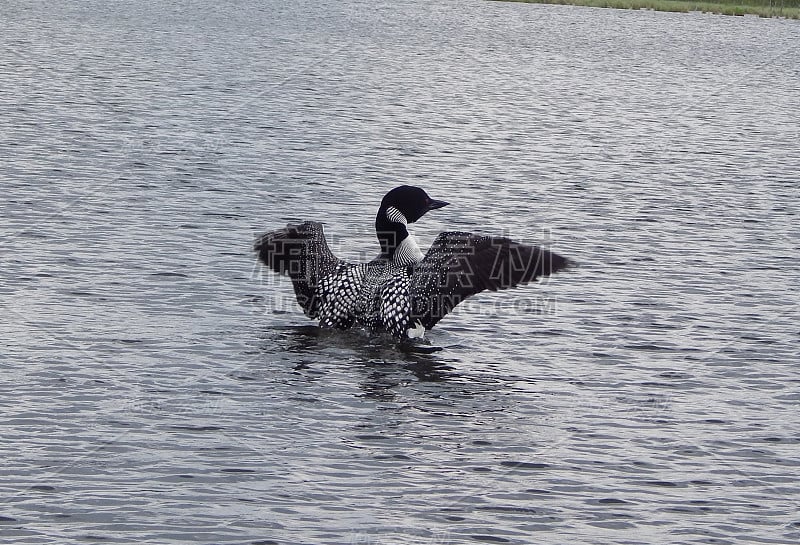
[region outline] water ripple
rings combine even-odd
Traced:
[[[487,2],[265,2],[113,5],[78,0],[43,6],[11,1],[4,16],[0,134],[4,199],[0,204],[3,425],[0,525],[4,538],[22,543],[531,543],[795,543],[800,541],[798,466],[798,196],[797,23],[789,21]],[[333,251],[349,260],[374,256],[373,213],[385,189],[408,181],[454,203],[414,226],[424,246],[445,228],[495,233],[547,245],[579,261],[579,268],[531,287],[468,300],[431,332],[428,345],[411,347],[358,332],[323,332],[301,315],[288,283],[260,269],[249,250],[257,233],[295,220],[323,220]]]

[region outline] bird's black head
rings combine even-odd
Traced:
[[[390,191],[383,197],[379,211],[379,215],[382,211],[390,222],[404,223],[414,223],[430,210],[436,209],[445,206],[450,203],[442,201],[431,199],[424,190],[418,187],[404,185],[395,188]]]
[[[393,189],[384,196],[377,214],[375,223],[376,233],[382,249],[382,255],[389,258],[393,255],[396,248],[409,235],[405,225],[418,221],[428,211],[446,206],[448,202],[431,199],[423,189],[412,186],[403,185]]]

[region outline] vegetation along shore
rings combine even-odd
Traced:
[[[706,0],[702,1],[684,0],[501,0],[520,2],[550,4],[559,4],[622,9],[647,9],[659,11],[682,12],[704,12],[727,15],[756,15],[762,17],[781,17],[795,19],[800,19],[800,0]]]

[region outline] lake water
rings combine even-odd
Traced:
[[[800,176],[800,22],[472,1],[197,2],[4,2],[0,40],[0,230],[0,389],[0,543],[302,544],[623,543],[797,543],[800,539],[800,281]],[[472,298],[428,334],[432,354],[409,351],[361,332],[323,332],[303,316],[287,282],[259,269],[250,248],[257,234],[299,220],[322,220],[336,254],[357,261],[377,254],[372,222],[383,192],[403,182],[417,185],[453,205],[425,216],[413,230],[424,247],[442,230],[468,230],[541,243],[580,262],[580,267],[524,289]]]

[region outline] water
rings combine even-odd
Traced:
[[[386,543],[795,543],[800,540],[798,318],[798,174],[800,170],[798,22],[791,21],[477,2],[108,2],[4,3],[0,86],[2,370],[0,540],[4,543]],[[424,247],[443,229],[471,230],[545,243],[582,265],[536,286],[472,299],[428,334],[434,353],[413,353],[358,332],[323,333],[301,315],[288,284],[259,269],[249,248],[258,233],[301,219],[322,220],[338,256],[366,260],[377,251],[370,225],[383,192],[407,181],[453,203],[416,223],[415,233]]]

